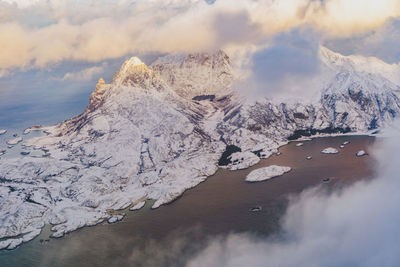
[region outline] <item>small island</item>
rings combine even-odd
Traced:
[[[280,176],[292,170],[291,169],[290,167],[283,166],[271,165],[271,166],[260,168],[253,171],[248,174],[245,180],[248,182],[255,182],[264,181],[275,177]]]

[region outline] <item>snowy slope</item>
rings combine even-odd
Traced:
[[[245,168],[258,162],[258,157],[266,157],[277,152],[278,147],[288,142],[288,137],[319,132],[350,131],[366,132],[390,122],[400,111],[399,88],[389,72],[393,68],[381,62],[379,68],[360,66],[361,58],[344,57],[321,47],[320,58],[332,72],[333,79],[323,88],[318,102],[312,104],[292,103],[273,103],[267,99],[251,104],[245,104],[236,92],[229,57],[223,52],[165,56],[148,67],[137,57],[126,60],[109,85],[101,78],[90,97],[90,102],[82,114],[55,126],[42,128],[49,135],[25,141],[25,144],[46,151],[47,158],[0,159],[0,248],[11,249],[39,234],[44,224],[52,223],[53,236],[58,237],[81,227],[119,218],[114,211],[134,206],[147,198],[156,200],[153,209],[172,201],[187,189],[195,186],[217,171],[219,160],[227,145],[236,145],[235,153],[227,156],[225,167],[231,169]]]

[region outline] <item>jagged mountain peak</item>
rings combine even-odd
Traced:
[[[232,87],[233,79],[231,63],[228,55],[220,49],[212,53],[205,52],[186,54],[188,55],[179,54],[167,55],[156,60],[150,67],[179,95],[185,98],[192,98],[197,96],[206,95],[224,96],[232,93]]]
[[[346,56],[339,53],[333,51],[323,46],[319,46],[319,57],[324,64],[330,69],[337,72],[344,72],[359,73],[359,75],[370,75],[380,76],[399,86],[400,84],[400,64],[390,64],[383,61],[375,57],[368,57],[357,55],[352,55]]]
[[[101,77],[101,79],[100,77],[97,83],[97,85],[102,85],[106,84],[105,80]]]
[[[132,67],[143,65],[145,65],[145,63],[139,58],[135,56],[134,56],[130,58],[123,63],[123,67],[127,68]]]
[[[135,73],[142,73],[147,72],[150,70],[149,69],[145,63],[138,58],[138,57],[134,56],[125,61],[115,75],[112,82],[114,84],[119,84],[123,83],[126,78],[131,75]]]
[[[230,64],[230,59],[228,55],[222,50],[217,50],[213,52],[201,52],[185,54],[186,53],[175,53],[162,56],[155,60],[151,65],[151,67],[156,67],[162,65],[171,65],[178,64],[178,65],[191,63],[200,64],[215,64],[219,62],[226,64]]]

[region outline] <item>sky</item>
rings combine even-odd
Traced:
[[[321,72],[321,63],[318,58],[318,47],[322,45],[345,55],[373,56],[392,64],[400,63],[400,53],[397,48],[400,44],[400,0],[219,0],[213,1],[193,0],[20,0],[0,0],[0,127],[28,127],[27,123],[13,121],[10,116],[18,117],[17,120],[23,121],[26,114],[36,114],[30,123],[53,123],[77,114],[83,110],[97,80],[102,76],[108,82],[124,60],[132,56],[139,56],[148,65],[159,55],[180,52],[186,53],[222,49],[230,56],[242,79],[238,86],[247,95],[272,97],[277,94],[303,95],[307,98],[316,92],[310,89],[304,92],[303,88],[321,88],[316,78]],[[11,114],[5,114],[10,110],[14,110]]]
[[[229,0],[208,1],[200,0],[151,0],[121,1],[99,0],[95,1],[59,0],[1,0],[0,5],[0,38],[3,48],[0,52],[0,68],[3,76],[10,72],[34,69],[50,69],[65,61],[98,63],[102,64],[103,60],[120,58],[132,54],[186,52],[210,50],[222,48],[231,54],[253,49],[258,50],[268,47],[275,37],[296,30],[310,29],[318,42],[334,44],[339,49],[349,53],[358,52],[362,41],[368,39],[369,46],[361,49],[363,54],[379,56],[386,60],[392,56],[399,58],[399,53],[391,46],[399,41],[399,34],[391,34],[398,30],[399,24],[396,20],[400,15],[400,2],[396,0],[327,0],[323,1],[307,0],[238,0],[233,2]],[[379,51],[378,45],[390,36],[391,51]],[[349,39],[354,44],[349,47]]]

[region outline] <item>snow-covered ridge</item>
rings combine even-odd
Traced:
[[[172,201],[189,188],[195,186],[217,171],[219,160],[227,145],[237,146],[236,154],[227,155],[227,169],[245,168],[257,163],[259,159],[277,152],[278,147],[287,143],[290,136],[346,131],[363,132],[378,128],[390,122],[400,111],[400,103],[397,86],[378,73],[369,75],[344,65],[339,71],[332,69],[335,79],[329,82],[329,87],[321,89],[320,102],[313,104],[276,104],[263,99],[253,104],[243,104],[234,87],[234,79],[229,58],[222,50],[214,53],[200,53],[181,56],[164,57],[148,67],[136,58],[127,60],[109,83],[99,79],[86,109],[78,116],[54,126],[41,128],[49,135],[25,141],[25,145],[31,145],[46,152],[47,158],[26,157],[17,159],[0,159],[0,248],[11,249],[35,237],[45,224],[52,223],[53,237],[60,237],[69,232],[88,225],[95,225],[104,221],[116,222],[124,217],[118,210],[129,208],[135,209],[147,199],[155,199],[154,208]]]

